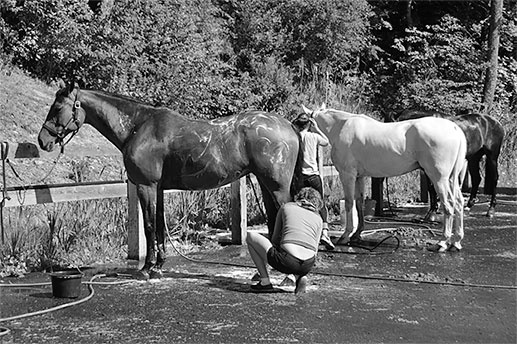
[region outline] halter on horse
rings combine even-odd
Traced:
[[[364,226],[363,204],[364,200],[364,178],[368,176],[380,178],[401,175],[420,168],[425,171],[436,186],[437,192],[443,200],[444,218],[443,236],[437,244],[436,250],[442,252],[449,249],[461,249],[461,241],[463,237],[463,198],[460,185],[465,169],[466,139],[460,128],[452,122],[441,118],[425,118],[403,122],[383,123],[364,115],[354,114],[327,108],[323,104],[321,108],[312,111],[304,107],[305,112],[315,118],[318,125],[327,136],[332,146],[331,157],[341,179],[345,197],[346,225],[345,232],[338,241],[345,240],[358,241]],[[354,199],[359,220],[357,231],[353,234],[352,211]]]
[[[289,121],[275,114],[258,111],[249,111],[233,116],[206,121],[188,119],[167,108],[157,108],[129,98],[95,90],[80,90],[75,82],[57,92],[55,100],[40,131],[38,139],[41,149],[52,151],[56,143],[64,145],[64,139],[68,134],[77,132],[84,123],[92,125],[121,151],[129,180],[137,185],[137,192],[143,213],[144,227],[147,244],[147,254],[142,272],[147,278],[151,269],[159,274],[165,259],[165,227],[163,193],[164,189],[201,190],[219,187],[232,182],[250,173],[255,174],[260,185],[267,214],[268,228],[272,233],[279,205],[291,200],[291,185],[295,172],[299,170],[301,161],[299,136]]]
[[[466,156],[468,163],[468,169],[472,181],[472,185],[469,199],[466,206],[467,211],[471,209],[474,205],[481,180],[480,169],[480,161],[484,155],[486,157],[485,165],[484,190],[485,194],[491,195],[489,208],[485,216],[490,217],[495,216],[496,196],[498,177],[498,159],[501,149],[505,133],[503,126],[497,120],[492,117],[487,115],[474,113],[456,116],[448,116],[439,112],[429,112],[413,110],[406,110],[396,119],[399,121],[431,116],[441,118],[446,118],[456,123],[462,130],[466,136],[467,144],[467,152]],[[432,216],[438,208],[438,203],[435,189],[427,177],[431,205],[429,214]]]

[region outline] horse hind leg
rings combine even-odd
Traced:
[[[478,152],[468,160],[468,170],[470,175],[471,181],[471,190],[469,198],[467,202],[466,209],[468,211],[473,207],[477,200],[477,195],[479,187],[481,180],[480,169],[479,164],[483,154],[482,152]]]
[[[436,190],[438,195],[442,201],[442,205],[444,216],[442,237],[441,238],[435,247],[432,248],[433,251],[441,252],[445,252],[449,247],[452,240],[452,232],[454,223],[455,203],[455,195],[447,179],[443,178],[438,181],[434,183]]]
[[[487,155],[486,161],[486,165],[485,182],[484,189],[485,193],[491,195],[490,203],[489,208],[486,214],[487,217],[491,217],[495,216],[496,198],[496,192],[499,174],[498,176],[498,164],[497,157],[493,157],[492,155]]]
[[[273,187],[273,183],[269,183],[265,181],[261,178],[257,178],[261,189],[264,206],[265,206],[268,231],[269,238],[272,238],[275,225],[276,219],[280,206],[287,202],[289,202],[291,197],[289,191],[290,185],[286,185],[285,187]]]
[[[461,242],[464,236],[464,230],[463,215],[464,209],[463,205],[464,199],[459,184],[457,184],[453,186],[454,188],[454,215],[453,228],[454,232],[452,238],[452,245],[451,250],[453,246],[458,251],[462,249]]]

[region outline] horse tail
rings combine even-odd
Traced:
[[[484,193],[488,195],[492,195],[495,194],[498,180],[498,160],[502,145],[505,134],[504,128],[496,119],[487,116],[487,120],[493,122],[491,128],[487,124],[487,130],[489,127],[492,138],[490,147],[485,147],[485,153],[486,157],[485,164]]]
[[[294,197],[302,187],[302,179],[303,153],[304,149],[303,143],[299,129],[293,124],[291,124],[292,127],[297,136],[299,144],[298,147],[298,153],[292,180],[291,185],[291,196]]]
[[[460,135],[460,143],[458,149],[455,163],[453,169],[453,174],[454,178],[453,185],[458,187],[461,193],[461,186],[464,180],[467,168],[467,162],[466,158],[467,150],[467,145],[466,138],[461,128],[457,127],[457,128],[462,135]]]

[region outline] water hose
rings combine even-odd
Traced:
[[[95,292],[93,285],[118,285],[132,282],[130,281],[123,281],[101,282],[95,282],[96,279],[106,277],[128,276],[131,277],[131,275],[121,274],[114,273],[116,274],[99,274],[95,275],[88,281],[81,283],[88,285],[89,295],[81,299],[57,306],[43,310],[27,313],[5,318],[0,318],[0,323],[29,317],[39,315],[41,315],[81,304],[89,300],[94,296]],[[0,284],[0,288],[14,288],[35,287],[51,285],[51,282],[40,282],[42,283],[19,284]],[[0,326],[0,337],[7,335],[10,331],[8,328]]]
[[[317,275],[337,277],[361,279],[411,283],[453,286],[471,287],[493,289],[504,289],[517,290],[517,286],[497,285],[490,285],[473,283],[445,281],[428,281],[416,279],[399,278],[390,276],[378,276],[354,274],[336,273],[326,272],[315,269],[310,273]],[[235,263],[211,260],[197,259],[190,257],[184,254],[178,249],[174,243],[174,241],[167,232],[168,238],[175,252],[183,258],[189,261],[200,264],[209,264],[248,268],[256,268],[255,265]],[[377,232],[387,230],[387,229],[364,230],[363,233],[372,234],[371,231]],[[347,252],[321,250],[318,252],[341,253],[349,253]],[[417,224],[425,229],[433,231],[430,227],[424,224]],[[414,222],[400,221],[393,221],[397,223],[410,224],[414,225]],[[390,235],[379,243],[374,248],[378,247],[382,242],[391,237]],[[392,253],[395,251],[387,252],[388,253]]]

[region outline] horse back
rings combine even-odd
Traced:
[[[161,183],[161,188],[168,189],[201,190],[218,187],[229,183],[249,173],[270,173],[280,176],[284,167],[297,157],[298,149],[298,139],[289,122],[278,115],[257,111],[251,111],[232,116],[224,117],[208,121],[189,119],[169,111],[152,117],[141,125],[126,145],[124,151],[124,160],[129,173],[133,176],[134,182],[152,182]]]
[[[482,150],[486,154],[491,154],[496,157],[499,155],[505,133],[503,126],[494,118],[491,116],[483,114],[472,113],[453,117],[451,119],[461,127],[467,139],[467,157],[472,156]]]

